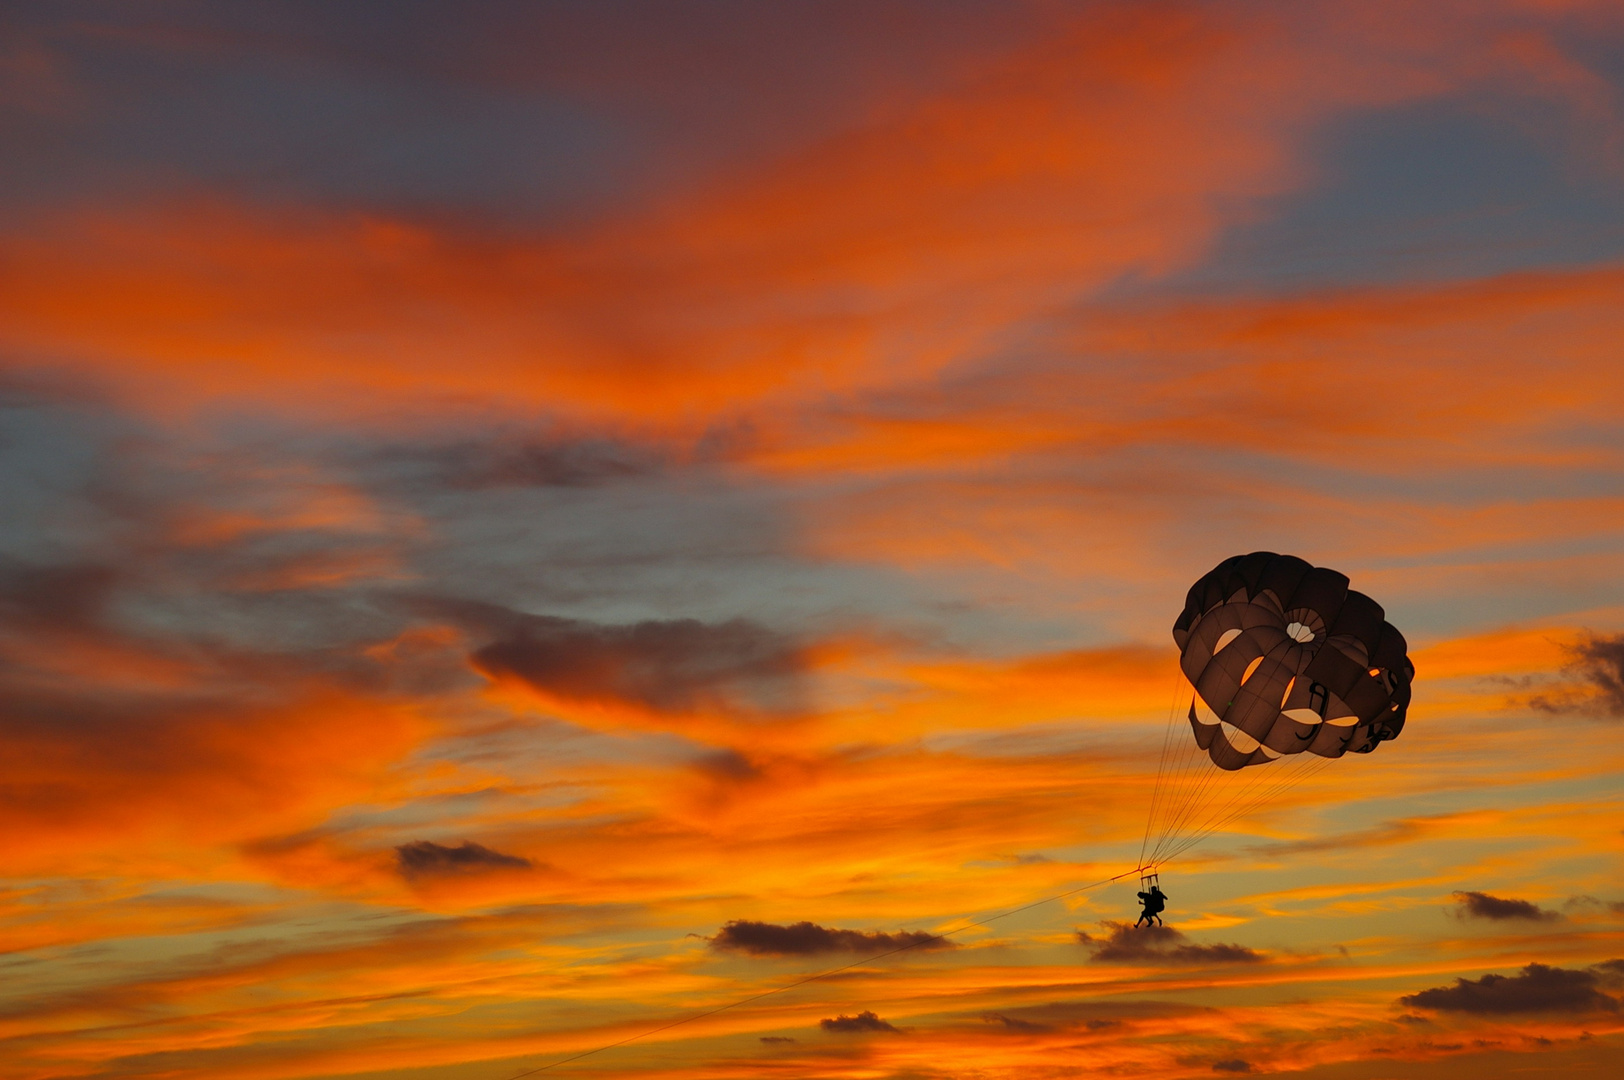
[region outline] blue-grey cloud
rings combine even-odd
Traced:
[[[0,628],[16,631],[85,631],[98,623],[112,595],[118,576],[112,567],[96,563],[36,564],[0,556]]]
[[[380,451],[374,457],[395,469],[409,486],[458,491],[519,487],[591,488],[659,473],[665,464],[665,454],[652,447],[599,436],[575,438],[463,440],[441,444],[393,446]]]
[[[660,713],[685,713],[704,707],[762,715],[790,713],[797,704],[797,679],[808,666],[804,650],[787,636],[745,619],[710,624],[692,619],[650,620],[629,624],[606,624],[558,617],[525,615],[511,619],[505,633],[473,654],[474,667],[493,677],[510,676],[563,699],[585,701],[616,700],[640,705]]]

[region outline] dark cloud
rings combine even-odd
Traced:
[[[263,5],[102,6],[4,4],[6,35],[54,60],[7,111],[51,117],[53,139],[14,137],[1,205],[14,218],[41,202],[112,203],[122,197],[166,202],[218,190],[273,206],[334,207],[391,220],[429,212],[528,230],[554,221],[571,228],[632,200],[799,148],[848,130],[879,85],[906,102],[933,94],[974,56],[1053,31],[1055,15],[928,4],[928,18],[900,5],[718,5],[501,3],[471,6],[455,29],[431,33],[433,4]],[[597,333],[628,334],[639,322],[623,314]],[[56,79],[71,87],[75,108],[58,112]],[[321,102],[320,124],[287,102]]]
[[[883,1032],[900,1033],[899,1029],[879,1017],[873,1011],[865,1011],[850,1017],[842,1014],[834,1018],[827,1018],[820,1020],[820,1026],[827,1031],[848,1033],[863,1032]]]
[[[982,1018],[985,1022],[1001,1024],[1006,1030],[1025,1033],[1041,1033],[1053,1030],[1049,1025],[1029,1021],[999,1013],[986,1013]]]
[[[704,755],[694,762],[694,769],[713,778],[724,781],[744,781],[758,779],[763,775],[761,769],[738,751],[731,749],[726,749]]]
[[[602,438],[584,438],[546,441],[465,441],[434,447],[408,447],[384,452],[386,458],[398,461],[423,483],[454,490],[478,490],[496,487],[595,487],[657,473],[665,466],[663,456],[651,448]]]
[[[530,869],[533,865],[530,860],[517,856],[501,853],[471,841],[454,846],[443,845],[429,841],[413,841],[396,847],[398,866],[404,876],[414,878],[460,874],[506,869]]]
[[[1458,891],[1453,894],[1458,900],[1461,916],[1499,921],[1510,920],[1555,921],[1562,919],[1560,913],[1540,908],[1531,902],[1517,899],[1499,898],[1485,893],[1473,891]]]
[[[1236,1058],[1214,1062],[1212,1066],[1213,1071],[1239,1074],[1250,1073],[1254,1071],[1253,1066],[1243,1059]]]
[[[513,676],[548,694],[575,701],[615,700],[641,705],[662,713],[687,713],[703,707],[771,714],[791,711],[796,702],[796,679],[807,667],[804,651],[785,636],[742,618],[712,625],[691,619],[647,621],[618,625],[544,616],[518,616],[502,637],[475,652],[471,660],[480,671],[492,677]]]
[[[1453,986],[1428,989],[1399,999],[1406,1006],[1475,1014],[1502,1014],[1548,1012],[1580,1013],[1618,1010],[1619,1003],[1596,988],[1600,978],[1594,971],[1572,970],[1531,963],[1515,976],[1488,974],[1477,980],[1458,978]]]
[[[1098,1032],[1122,1026],[1122,1020],[1082,1017],[1072,1014],[1076,1011],[1063,1006],[1049,1005],[1036,1009],[1042,1014],[1040,1019],[1030,1019],[999,1012],[987,1012],[980,1015],[982,1023],[997,1025],[1011,1033],[1038,1034],[1065,1030],[1070,1031],[1085,1030],[1089,1032]]]
[[[1598,705],[1613,717],[1624,717],[1624,634],[1607,637],[1591,637],[1574,648],[1577,670],[1589,683],[1594,690]]]
[[[1606,901],[1591,895],[1576,895],[1565,901],[1563,906],[1570,911],[1574,910],[1597,909],[1624,916],[1624,901]]]
[[[747,953],[756,956],[795,956],[842,952],[876,952],[894,949],[934,948],[951,947],[951,941],[925,932],[909,931],[891,933],[825,928],[805,920],[788,926],[745,920],[733,920],[724,925],[710,941],[714,948]]]
[[[48,631],[63,632],[87,631],[98,624],[112,596],[118,575],[111,567],[89,563],[67,564],[34,564],[0,556],[0,629],[30,632]]]
[[[1266,954],[1235,944],[1202,945],[1190,943],[1182,933],[1172,927],[1152,926],[1137,928],[1128,923],[1108,922],[1101,924],[1109,928],[1109,934],[1102,938],[1078,930],[1078,941],[1092,950],[1092,961],[1102,963],[1233,964],[1238,963],[1258,963],[1267,960]]]
[[[1590,970],[1596,974],[1602,985],[1610,989],[1624,989],[1624,959],[1612,959],[1592,966]]]
[[[797,1042],[796,1038],[785,1036],[762,1036],[759,1041],[765,1044],[789,1044]]]
[[[1580,713],[1624,719],[1624,634],[1609,636],[1591,636],[1570,647],[1567,673],[1576,685],[1571,688],[1530,698],[1530,705],[1551,713]]]

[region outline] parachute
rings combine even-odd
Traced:
[[[1256,552],[1226,559],[1192,586],[1172,634],[1181,651],[1180,668],[1192,691],[1187,717],[1193,739],[1179,734],[1170,714],[1140,864],[1152,869],[1347,753],[1368,753],[1403,731],[1414,673],[1403,635],[1387,621],[1380,604],[1350,587],[1347,576],[1291,556]]]

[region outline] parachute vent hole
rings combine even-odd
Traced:
[[[1232,628],[1225,631],[1218,639],[1213,649],[1214,655],[1221,651],[1239,637],[1242,632],[1239,628]]]
[[[1379,677],[1381,674],[1381,668],[1372,668],[1368,670],[1368,674],[1374,677]]]
[[[1261,656],[1255,658],[1250,662],[1243,675],[1241,680],[1242,686],[1251,678],[1263,661],[1263,657]]]
[[[1296,676],[1293,676],[1288,682],[1281,700],[1281,708],[1284,709],[1294,687],[1296,680]]]
[[[1302,622],[1293,621],[1287,625],[1286,632],[1292,639],[1300,643],[1308,643],[1313,641],[1315,637],[1314,631]]]

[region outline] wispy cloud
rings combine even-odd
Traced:
[[[1530,705],[1551,713],[1579,713],[1608,718],[1624,718],[1624,635],[1586,635],[1569,647],[1566,672],[1572,684],[1530,697]]]
[[[983,1020],[991,1024],[997,1024],[1012,1032],[1023,1033],[1042,1033],[1054,1030],[1048,1025],[1000,1013],[988,1013],[983,1016]]]

